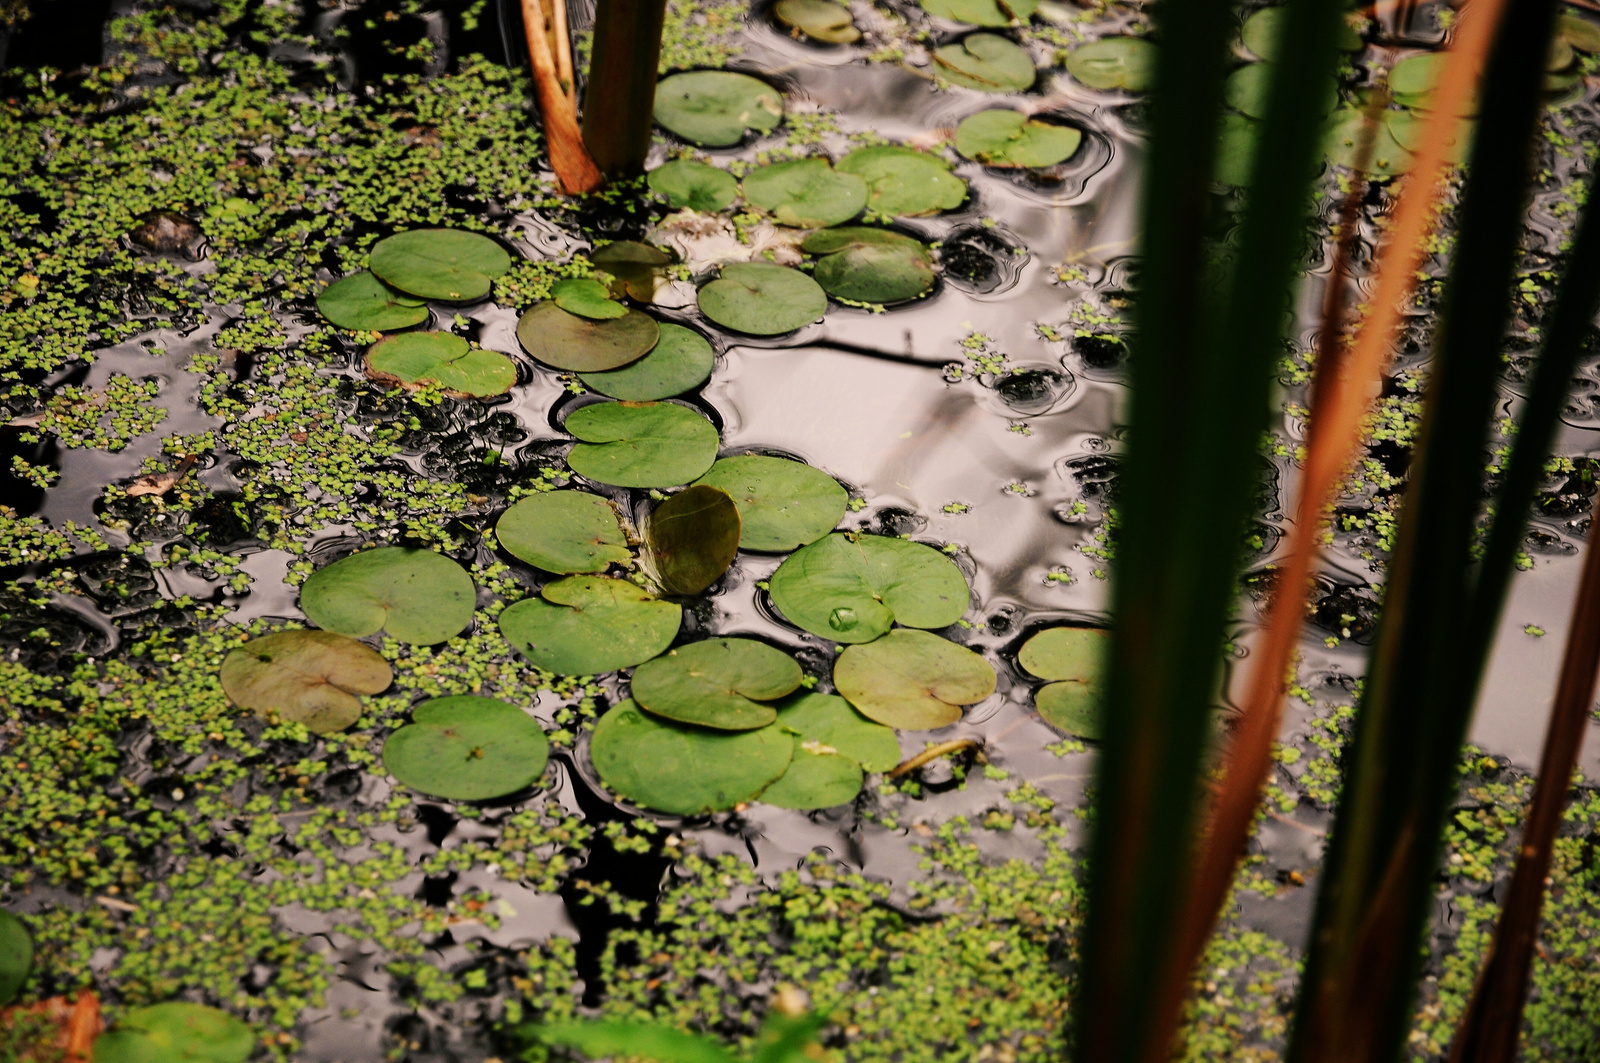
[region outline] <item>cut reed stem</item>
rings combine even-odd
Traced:
[[[564,193],[569,195],[593,192],[603,185],[604,177],[586,149],[578,123],[575,106],[561,80],[560,69],[551,40],[553,33],[540,0],[520,0],[533,80],[552,168]],[[567,56],[570,83],[570,49],[561,49]],[[558,7],[565,1],[557,0]]]

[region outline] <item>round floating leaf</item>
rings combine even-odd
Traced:
[[[1428,116],[1407,110],[1401,111],[1383,111],[1383,125],[1388,139],[1407,152],[1419,151]],[[1476,126],[1475,119],[1457,117],[1454,130],[1449,134],[1447,159],[1455,163],[1465,162],[1469,155]],[[1385,141],[1380,136],[1380,144]]]
[[[975,652],[925,631],[895,629],[872,643],[848,646],[836,661],[833,672],[834,685],[842,696],[869,718],[898,729],[923,730],[944,727],[961,719],[963,706],[983,700],[995,690],[996,677],[992,666]]]
[[[1064,161],[1076,152],[1082,140],[1082,133],[1075,128],[1028,119],[1019,112],[1000,109],[981,111],[963,120],[956,129],[955,146],[960,155],[994,167],[1048,167]]]
[[[382,755],[386,769],[408,787],[435,797],[458,801],[484,801],[517,792],[534,784],[543,774],[548,757],[548,741],[540,725],[519,708],[494,698],[467,695],[436,698],[416,707],[412,723],[393,732],[385,742]]]
[[[681,608],[675,603],[660,600],[628,581],[596,576],[573,576],[544,586],[540,599],[527,599],[509,606],[498,619],[503,636],[538,667],[562,675],[596,675],[641,663],[663,652],[677,634],[681,620]]]
[[[967,183],[951,173],[947,164],[939,158],[911,148],[888,145],[856,149],[839,161],[839,171],[861,175],[869,186],[868,208],[874,213],[901,216],[923,216],[959,207],[967,197]]]
[[[393,676],[388,662],[371,647],[331,631],[288,630],[257,637],[232,650],[224,660],[219,674],[223,691],[236,706],[264,715],[274,713],[286,720],[300,723],[316,734],[330,734],[355,724],[361,713],[359,695],[379,694],[390,685]]]
[[[1241,29],[1241,40],[1246,49],[1261,59],[1271,61],[1277,58],[1283,23],[1288,13],[1288,8],[1280,6],[1260,9],[1246,19]],[[1364,46],[1358,29],[1346,22],[1341,22],[1337,35],[1336,47],[1341,51],[1352,52],[1358,51]]]
[[[703,286],[698,293],[698,307],[711,320],[728,328],[754,335],[775,335],[795,330],[822,318],[827,308],[826,295],[813,279],[800,271],[770,263],[749,262],[724,264],[719,278]]]
[[[426,299],[459,302],[473,301],[489,295],[492,280],[510,270],[511,257],[497,242],[480,234],[448,229],[425,229],[396,234],[380,241],[372,249],[369,262],[372,272],[385,283],[406,293]]]
[[[748,130],[765,133],[778,125],[784,113],[782,99],[778,92],[766,83],[748,75],[719,70],[703,70],[676,74],[661,80],[656,88],[654,116],[662,127],[691,143],[717,147],[736,145]]]
[[[790,655],[752,639],[719,638],[679,646],[662,656],[639,665],[631,679],[634,701],[653,714],[680,722],[727,730],[750,730],[768,725],[778,717],[774,707],[764,704],[793,692],[801,684],[802,670]]]
[[[93,1047],[93,1063],[243,1063],[254,1051],[257,1039],[249,1026],[234,1016],[215,1008],[179,1001],[171,1001],[125,1012],[117,1028],[96,1038]]]
[[[1047,723],[1069,734],[1091,740],[1099,740],[1103,735],[1098,717],[1099,705],[1099,693],[1096,688],[1077,682],[1053,682],[1043,686],[1035,693],[1035,705],[1041,716]]]
[[[821,470],[796,461],[757,455],[742,455],[718,460],[698,483],[721,488],[731,496],[743,523],[739,546],[747,550],[767,552],[787,552],[820,539],[837,525],[848,505],[848,494],[838,482]]]
[[[604,715],[596,726],[589,750],[595,768],[606,785],[629,801],[661,812],[684,815],[726,810],[752,800],[787,769],[793,750],[792,737],[772,726],[740,733],[689,727],[654,717],[640,710],[632,700],[624,700]]]
[[[1048,723],[1071,734],[1090,739],[1099,739],[1098,709],[1103,658],[1110,632],[1100,628],[1060,627],[1041,631],[1028,640],[1019,652],[1018,662],[1025,671],[1040,678],[1060,681],[1047,684],[1035,694],[1035,703],[1041,715]]]
[[[859,175],[836,171],[825,159],[809,158],[771,164],[755,169],[744,178],[743,189],[746,202],[770,213],[782,224],[802,228],[815,228],[838,224],[856,216],[866,206],[868,191],[866,183]]]
[[[637,310],[626,310],[623,315],[611,320],[592,320],[567,312],[551,300],[538,304],[520,317],[517,328],[518,339],[527,353],[545,365],[566,371],[587,372],[611,370],[635,362],[649,352],[659,339],[659,326],[653,318]]]
[[[324,317],[338,327],[351,330],[385,331],[406,328],[427,320],[429,314],[424,301],[402,293],[386,285],[370,272],[363,271],[342,278],[332,283],[318,296],[317,307]]]
[[[510,507],[496,523],[496,537],[511,554],[546,571],[563,574],[602,572],[612,563],[626,563],[631,558],[626,539],[612,505],[604,498],[575,490],[559,490],[529,496]]]
[[[777,726],[794,734],[799,742],[817,752],[831,752],[848,758],[870,772],[885,772],[895,767],[901,758],[899,741],[893,729],[865,718],[841,696],[807,693],[793,699],[780,708]]]
[[[701,593],[726,572],[738,550],[741,525],[740,514],[731,497],[718,487],[693,486],[662,503],[647,518],[644,528],[644,563],[665,593],[672,595],[691,595]]]
[[[730,173],[717,167],[694,160],[680,159],[667,162],[649,173],[647,180],[650,189],[664,198],[673,210],[687,208],[702,212],[716,212],[731,206],[738,195],[738,182]],[[831,4],[832,0],[814,0],[820,3]]]
[[[672,397],[696,388],[708,379],[715,365],[715,354],[710,344],[697,332],[675,324],[663,323],[659,326],[661,338],[646,356],[622,368],[608,371],[579,374],[579,380],[595,391],[613,398],[632,401],[651,401]]]
[[[840,299],[878,304],[897,302],[922,296],[934,286],[934,269],[930,252],[919,240],[887,230],[859,227],[818,230],[803,242],[802,250],[820,256],[813,271],[814,279],[828,294]]]
[[[17,996],[31,968],[33,959],[33,948],[31,937],[20,920],[9,911],[0,908],[0,1007],[8,1004]]]
[[[941,47],[934,52],[933,58],[943,76],[953,84],[989,92],[1021,92],[1031,88],[1038,74],[1026,50],[1006,38],[992,34],[978,33],[969,36],[959,42]]]
[[[1558,17],[1557,32],[1562,40],[1578,51],[1588,54],[1600,54],[1600,27],[1571,12],[1565,12]]]
[[[1224,113],[1218,139],[1218,152],[1215,167],[1215,177],[1225,184],[1241,187],[1249,184],[1259,132],[1257,122],[1240,114]]]
[[[1025,23],[1038,8],[1039,0],[1005,0],[1003,9],[999,0],[920,0],[921,5],[928,14],[953,21],[989,27],[1003,27],[1011,25],[1014,18]]]
[[[855,26],[848,8],[834,0],[779,0],[774,9],[774,13],[780,21],[816,41],[835,44],[849,44],[860,39],[861,33]]]
[[[1147,40],[1136,37],[1108,37],[1079,46],[1068,55],[1065,65],[1070,75],[1088,87],[1101,90],[1121,89],[1130,92],[1143,92],[1153,85],[1157,57],[1156,46]]]
[[[1354,107],[1340,107],[1330,117],[1324,147],[1328,159],[1336,165],[1354,167],[1358,161],[1359,145],[1366,119],[1362,110]],[[1385,112],[1385,118],[1379,122],[1367,171],[1374,176],[1385,177],[1406,173],[1414,163],[1414,156],[1395,139],[1392,125],[1387,115],[1394,112]]]
[[[903,539],[871,535],[852,536],[840,533],[829,535],[795,552],[781,564],[769,583],[772,600],[786,618],[808,632],[841,643],[865,643],[880,637],[896,621],[908,627],[941,628],[957,622],[969,607],[969,590],[962,572],[949,558],[930,547]]]
[[[1272,87],[1271,83],[1274,67],[1268,63],[1254,63],[1240,68],[1230,75],[1225,85],[1225,97],[1229,106],[1253,118],[1264,120]],[[1322,114],[1327,114],[1338,104],[1338,87],[1336,82],[1330,79],[1324,83],[1324,91],[1320,101]]]
[[[1404,106],[1426,110],[1432,107],[1433,94],[1447,62],[1447,54],[1442,52],[1429,52],[1411,56],[1394,65],[1389,74],[1389,88],[1396,101]],[[1475,88],[1473,95],[1461,113],[1466,116],[1476,115],[1478,108],[1477,92]]]
[[[471,578],[457,562],[431,550],[393,547],[364,550],[313,572],[301,589],[301,607],[320,628],[358,638],[384,631],[401,642],[438,644],[460,633],[472,620],[476,592]]]
[[[397,383],[411,390],[430,382],[440,384],[447,392],[461,396],[491,396],[503,394],[516,382],[516,369],[510,359],[500,353],[470,346],[465,339],[448,332],[413,332],[387,337],[370,347],[365,356],[365,367],[369,376],[378,382]]]
[[[552,289],[552,299],[557,306],[569,313],[588,319],[600,321],[621,318],[628,312],[627,308],[611,298],[607,288],[598,281],[591,278],[568,278],[555,282]]]
[[[673,260],[655,247],[633,241],[616,241],[591,252],[588,257],[591,263],[614,277],[613,294],[619,298],[625,294],[635,299],[646,302],[653,300],[658,282],[665,279],[665,268]]]
[[[574,471],[596,482],[625,487],[665,487],[688,483],[703,475],[714,462],[719,439],[715,426],[693,410],[675,404],[654,402],[608,402],[583,407],[566,418],[565,429],[581,441],[568,454],[567,462]]]
[[[760,801],[778,807],[799,810],[831,808],[851,802],[859,794],[865,778],[862,768],[848,757],[814,748],[809,749],[796,737],[791,760],[785,773],[760,794]]]

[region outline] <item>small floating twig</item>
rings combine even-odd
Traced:
[[[897,778],[918,769],[939,758],[965,749],[981,747],[981,742],[972,738],[958,738],[936,744],[904,761],[886,774],[890,778]]]

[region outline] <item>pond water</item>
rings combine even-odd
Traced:
[[[1089,88],[1063,70],[1077,42],[1142,30],[1138,6],[1043,6],[1021,38],[1042,72],[1032,92],[994,95],[935,82],[926,51],[971,31],[903,2],[850,4],[863,41],[825,48],[785,32],[765,4],[671,4],[667,62],[751,72],[783,90],[788,124],[736,147],[695,152],[663,132],[650,165],[687,153],[725,168],[888,141],[940,151],[970,191],[962,207],[891,224],[941,251],[942,271],[929,297],[886,309],[831,304],[821,321],[770,339],[721,330],[697,310],[694,287],[737,242],[701,240],[640,187],[592,207],[559,203],[535,158],[524,81],[505,79],[510,3],[114,3],[92,11],[55,0],[8,38],[7,267],[7,494],[0,753],[4,901],[33,931],[40,953],[26,999],[94,987],[108,1011],[175,997],[227,1007],[256,1026],[266,1055],[315,1063],[515,1058],[504,1023],[572,1012],[649,1015],[746,1040],[777,986],[794,982],[840,1018],[826,1042],[843,1059],[1043,1060],[1061,1053],[1091,744],[1042,721],[1017,650],[1042,627],[1105,624],[1124,390],[1121,372],[1143,146],[1137,93]],[[720,453],[787,456],[828,472],[850,492],[840,529],[914,539],[952,557],[972,588],[966,617],[940,634],[983,655],[998,686],[947,729],[899,732],[903,757],[957,738],[972,742],[896,780],[874,776],[854,804],[805,813],[762,803],[688,819],[649,812],[610,793],[588,757],[594,718],[629,695],[626,670],[579,681],[533,672],[498,633],[499,610],[554,579],[497,547],[488,529],[511,501],[554,483],[595,492],[640,524],[660,493],[578,480],[565,465],[567,416],[600,396],[525,355],[515,328],[557,272],[524,272],[527,263],[569,264],[611,239],[655,240],[689,258],[649,311],[707,335],[718,356],[709,382],[680,398],[720,430]],[[1427,288],[1337,535],[1302,651],[1271,805],[1192,1018],[1191,1059],[1276,1059],[1338,776],[1338,758],[1382,580],[1382,542],[1406,460],[1435,292]],[[1447,873],[1413,1050],[1433,1059],[1461,1005],[1540,741],[1594,489],[1594,359],[1578,384],[1488,677]],[[461,638],[428,649],[370,636],[397,674],[349,733],[321,737],[240,714],[216,684],[221,659],[242,637],[305,622],[298,589],[309,573],[370,543],[436,546],[473,572],[480,614]],[[314,295],[392,233],[439,224],[494,233],[519,263],[484,302],[430,305],[431,323],[515,360],[518,380],[507,394],[477,401],[384,390],[361,371],[367,337],[333,329],[315,310]],[[379,760],[384,738],[427,696],[488,693],[531,711],[554,742],[542,788],[477,805],[431,799],[396,782]],[[1285,355],[1283,410],[1262,458],[1261,514],[1227,679],[1241,675],[1292,496],[1305,381],[1328,266],[1324,220]],[[1532,1022],[1544,1060],[1592,1043],[1593,887],[1584,868],[1561,866]],[[686,599],[679,643],[737,634],[780,646],[826,691],[836,646],[789,623],[767,590],[784,555],[742,552],[708,593]],[[1526,252],[1518,337],[1535,328],[1596,130],[1590,78],[1555,106]],[[999,104],[1075,126],[1085,137],[1068,161],[1035,174],[982,166],[943,144],[960,120]],[[1408,36],[1372,26],[1350,82],[1440,40],[1435,7],[1421,5]],[[175,210],[200,223],[206,243],[156,254],[124,237],[149,210]],[[1363,268],[1389,202],[1380,185],[1361,219]],[[1574,812],[1574,835],[1593,835],[1600,813],[1587,797]],[[196,455],[164,492],[128,490]],[[1522,364],[1512,356],[1503,395],[1514,411]],[[190,112],[217,157],[183,136]],[[1600,769],[1600,742],[1588,742],[1584,772]]]

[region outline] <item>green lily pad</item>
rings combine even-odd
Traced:
[[[877,214],[900,216],[922,216],[957,208],[966,200],[967,183],[952,173],[944,161],[935,156],[906,147],[885,145],[858,149],[841,158],[837,168],[841,171],[859,175],[867,181],[869,188],[868,209]]]
[[[1245,48],[1260,59],[1271,61],[1277,59],[1282,25],[1289,11],[1285,6],[1261,8],[1246,19],[1241,28],[1241,40]],[[1337,34],[1337,47],[1340,51],[1357,52],[1364,46],[1359,31],[1347,22],[1341,21]]]
[[[1415,152],[1420,149],[1428,115],[1406,110],[1388,110],[1383,113],[1383,121],[1388,138],[1407,152]],[[1474,118],[1455,118],[1455,126],[1448,139],[1449,152],[1446,159],[1454,163],[1464,163],[1469,156],[1476,127]]]
[[[848,646],[835,662],[832,679],[838,692],[867,717],[897,729],[923,730],[940,728],[960,720],[963,706],[983,700],[995,690],[996,677],[992,666],[975,652],[928,632],[898,628],[871,643]]]
[[[837,171],[823,158],[808,158],[770,164],[751,171],[743,180],[743,193],[748,203],[772,214],[780,224],[802,228],[815,228],[838,224],[856,216],[866,206],[868,191],[866,183],[859,175]]]
[[[929,15],[958,22],[989,27],[1003,27],[1011,25],[1014,19],[1025,23],[1039,6],[1039,0],[920,0],[921,6]]]
[[[1218,145],[1215,172],[1216,179],[1226,184],[1238,187],[1249,185],[1259,133],[1258,122],[1239,114],[1225,113],[1222,117],[1218,138]]]
[[[722,70],[701,70],[671,75],[657,83],[653,116],[662,127],[686,141],[705,146],[724,147],[738,144],[747,131],[766,132],[776,127],[782,119],[784,111],[781,95],[768,84],[748,75]]]
[[[1244,114],[1257,119],[1265,119],[1272,87],[1271,83],[1274,66],[1269,63],[1253,63],[1240,68],[1231,74],[1225,84],[1225,97],[1228,105]],[[1320,100],[1322,115],[1331,112],[1338,102],[1338,87],[1336,81],[1330,80],[1324,84],[1324,91]]]
[[[413,390],[430,382],[439,384],[449,393],[460,396],[492,396],[506,393],[516,381],[516,369],[511,360],[498,352],[471,347],[467,340],[448,332],[413,332],[387,337],[370,347],[365,356],[365,366],[368,376],[379,382],[396,383]]]
[[[461,695],[432,699],[415,708],[412,723],[396,730],[386,739],[382,754],[385,768],[406,786],[432,796],[457,801],[486,801],[525,789],[540,780],[548,759],[549,741],[537,722],[516,706],[488,697]]]
[[[1102,663],[1110,633],[1101,628],[1059,627],[1041,631],[1026,642],[1019,652],[1018,662],[1025,671],[1040,678],[1057,681],[1042,687],[1035,695],[1036,708],[1047,722],[1065,732],[1088,739],[1098,739],[1101,735],[1098,717]]]
[[[774,13],[780,21],[815,41],[833,44],[849,44],[860,39],[861,33],[855,26],[848,7],[832,0],[779,0],[774,9]]]
[[[727,493],[716,486],[693,486],[661,503],[645,520],[643,563],[666,594],[681,596],[701,593],[725,573],[738,551],[741,523],[739,511]]]
[[[1072,127],[1031,120],[1019,112],[992,108],[970,116],[957,125],[954,144],[957,150],[963,156],[993,167],[1047,167],[1063,162],[1076,152],[1082,140],[1082,132]]]
[[[230,651],[219,670],[222,690],[236,706],[263,715],[275,713],[283,719],[302,724],[317,735],[342,731],[356,722],[362,712],[359,696],[380,694],[392,681],[391,667],[379,653],[354,639],[330,631],[285,630],[254,638]]]
[[[719,278],[703,286],[698,293],[698,308],[711,320],[728,328],[754,335],[775,335],[795,330],[822,318],[827,308],[826,295],[811,277],[797,270],[771,263],[747,262],[724,264]]]
[[[665,279],[665,268],[673,260],[657,248],[633,241],[617,241],[599,248],[588,255],[590,262],[613,277],[612,294],[618,298],[626,295],[642,302],[652,302],[658,285]]]
[[[579,374],[579,380],[598,393],[619,399],[633,401],[651,401],[672,397],[696,388],[709,378],[715,365],[715,353],[709,342],[697,332],[676,324],[661,323],[659,341],[644,357],[620,369]]]
[[[976,33],[958,42],[938,48],[932,56],[942,76],[953,84],[988,92],[1022,92],[1031,88],[1037,76],[1037,72],[1026,50],[1004,37],[986,33]]]
[[[738,195],[738,182],[730,173],[717,167],[695,160],[679,159],[669,161],[648,173],[647,182],[651,190],[664,198],[673,210],[688,208],[702,212],[720,211],[732,205]],[[821,3],[831,3],[831,0],[815,0]]]
[[[1120,36],[1103,38],[1077,47],[1067,56],[1066,67],[1069,74],[1084,85],[1099,90],[1122,90],[1130,92],[1144,92],[1153,85],[1157,58],[1157,47],[1145,38]]]
[[[321,628],[360,639],[383,630],[399,641],[420,644],[438,644],[460,633],[472,621],[476,592],[471,578],[457,562],[431,550],[395,547],[387,547],[361,551],[313,572],[301,589],[301,606],[309,618]]]
[[[381,240],[372,248],[369,260],[370,269],[383,282],[408,294],[426,299],[456,302],[475,301],[489,295],[492,280],[511,269],[511,257],[497,242],[481,234],[447,229],[424,229],[400,233]]]
[[[884,229],[850,227],[816,231],[803,242],[801,250],[820,256],[813,271],[813,278],[828,294],[840,299],[879,304],[897,302],[922,296],[932,289],[935,277],[931,254],[926,246],[916,239]]]
[[[1445,52],[1428,52],[1408,57],[1395,64],[1389,74],[1389,88],[1396,102],[1404,106],[1424,110],[1432,109],[1433,96],[1448,60]],[[1463,116],[1475,116],[1478,110],[1477,89],[1462,111]]]
[[[596,482],[625,487],[666,487],[693,482],[706,472],[715,460],[719,438],[716,428],[699,413],[677,404],[654,402],[608,402],[583,407],[566,418],[565,429],[582,442],[572,448],[566,461],[579,474]]]
[[[631,559],[626,537],[610,502],[596,495],[573,490],[558,490],[529,496],[513,505],[502,515],[494,528],[497,539],[511,554],[546,571],[563,574],[603,572],[612,563],[626,563]]]
[[[1574,48],[1566,39],[1558,34],[1552,38],[1546,59],[1546,73],[1559,73],[1572,65],[1576,57]]]
[[[601,718],[591,738],[590,757],[603,782],[625,799],[654,810],[683,816],[724,810],[753,800],[786,770],[793,751],[792,737],[773,726],[740,732],[717,731],[678,724],[646,714],[630,699],[619,703]]]
[[[561,309],[583,318],[599,321],[609,320],[624,317],[628,309],[612,299],[606,286],[591,278],[567,278],[556,282],[552,289],[552,301]]]
[[[892,729],[866,720],[841,697],[806,693],[781,711],[777,726],[794,734],[795,747],[788,770],[761,795],[761,801],[780,807],[805,810],[834,807],[852,801],[860,791],[867,771],[886,771],[899,760],[899,743]]]
[[[7,1005],[17,996],[31,969],[33,958],[33,948],[31,937],[22,922],[9,911],[0,908],[0,1006]]]
[[[860,792],[866,776],[859,765],[847,757],[806,747],[798,738],[793,738],[794,748],[788,768],[782,776],[761,793],[760,800],[776,807],[800,810],[832,808],[853,801]]]
[[[498,623],[505,638],[537,667],[561,675],[596,675],[639,664],[658,655],[669,646],[680,628],[682,607],[656,598],[633,583],[617,579],[587,575],[569,577],[544,586],[541,598],[520,601],[503,610]]]
[[[335,280],[318,296],[317,305],[323,316],[338,328],[362,331],[385,331],[406,328],[427,320],[429,313],[424,300],[407,295],[388,286],[371,273],[363,271]]]
[[[517,336],[525,351],[541,363],[566,371],[591,372],[615,369],[639,360],[656,345],[660,334],[658,323],[647,314],[631,309],[612,320],[591,320],[568,312],[551,300],[538,304],[520,317],[517,327]]]
[[[749,730],[765,726],[777,719],[777,711],[768,703],[792,693],[801,684],[802,670],[790,655],[764,643],[743,638],[717,638],[680,646],[636,667],[631,681],[634,701],[649,712],[675,721],[726,730]]]
[[[788,620],[812,634],[841,643],[868,643],[886,632],[894,622],[917,628],[943,628],[958,621],[968,608],[970,595],[965,578],[953,561],[933,548],[903,539],[863,534],[854,536],[836,532],[796,551],[780,565],[768,584],[773,602]]]
[[[125,1012],[116,1029],[96,1037],[92,1052],[93,1063],[243,1063],[256,1048],[256,1036],[249,1026],[234,1016],[215,1008],[181,1001],[171,1001]]]
[[[837,525],[848,505],[848,494],[839,483],[823,471],[800,462],[759,455],[741,455],[718,460],[697,483],[721,488],[731,496],[743,523],[739,546],[747,550],[766,552],[788,552],[820,539]]]
[[[1558,16],[1556,29],[1559,37],[1576,50],[1588,54],[1600,54],[1600,27],[1569,11]]]
[[[1353,107],[1342,107],[1335,110],[1328,120],[1328,131],[1323,142],[1327,159],[1337,165],[1353,168],[1358,160],[1360,138],[1366,121],[1363,110]],[[1389,114],[1398,112],[1384,112],[1375,134],[1371,157],[1367,170],[1371,175],[1381,177],[1395,176],[1409,171],[1414,162],[1414,155],[1396,140]]]

